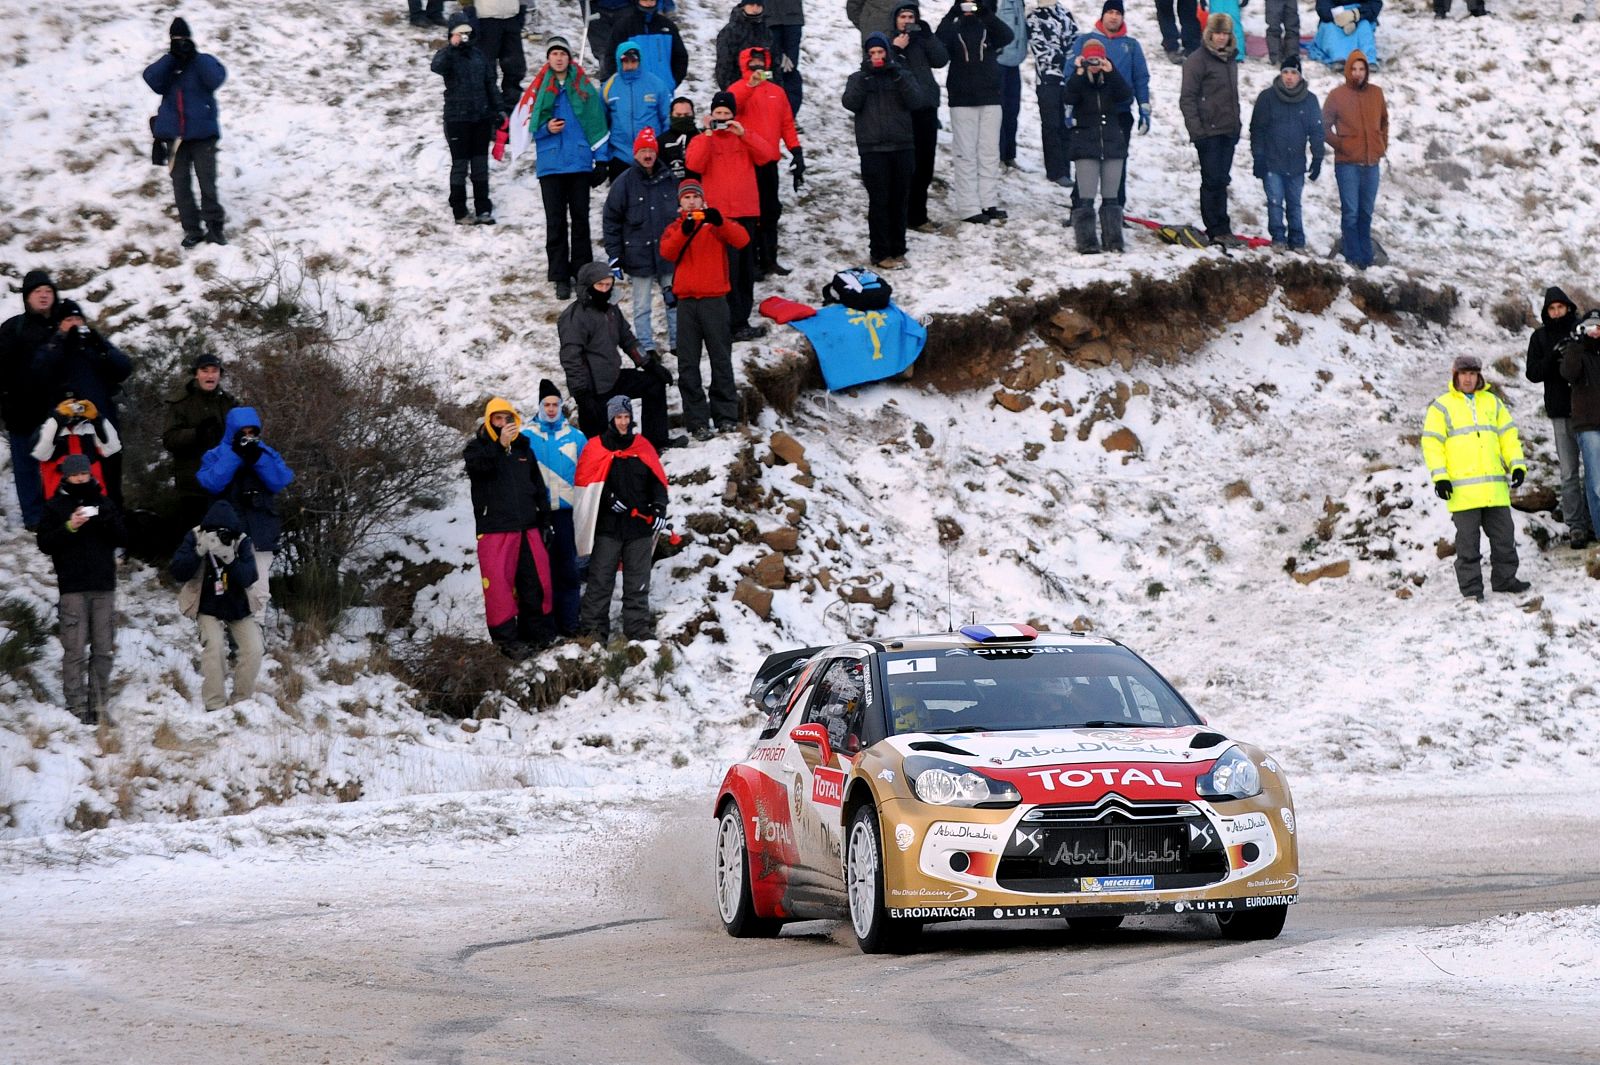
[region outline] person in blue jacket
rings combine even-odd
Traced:
[[[593,261],[589,212],[590,190],[604,184],[608,174],[604,162],[609,134],[605,105],[598,88],[574,62],[568,42],[558,35],[547,40],[547,61],[535,77],[529,119],[545,217],[548,279],[554,283],[557,300],[572,299],[572,282],[581,266]]]
[[[1325,146],[1320,102],[1303,79],[1299,55],[1291,52],[1280,61],[1280,73],[1271,86],[1261,92],[1254,105],[1250,127],[1250,142],[1255,176],[1263,182],[1268,211],[1268,230],[1274,247],[1305,248],[1306,240],[1302,222],[1301,195],[1306,178],[1315,181],[1321,173]],[[1308,172],[1306,155],[1309,144],[1311,158]]]
[[[1333,68],[1342,75],[1345,61],[1351,51],[1360,50],[1367,59],[1369,70],[1375,71],[1379,64],[1376,30],[1384,0],[1361,0],[1357,2],[1338,3],[1333,0],[1315,0],[1319,26],[1307,52],[1312,58]]]
[[[582,583],[573,526],[577,461],[587,441],[585,434],[565,420],[560,392],[549,379],[540,379],[538,415],[521,433],[529,440],[549,495],[552,534],[547,544],[554,598],[553,618],[557,632],[564,637],[577,634]]]
[[[174,195],[184,233],[181,245],[187,250],[204,241],[219,245],[226,244],[224,232],[225,214],[217,194],[217,147],[220,129],[214,93],[226,79],[226,69],[214,56],[198,52],[187,22],[180,16],[169,25],[169,52],[148,66],[143,73],[144,82],[163,99],[151,126],[154,138],[171,143],[170,169]],[[196,205],[191,176],[199,178],[200,204]]]
[[[278,452],[263,442],[261,419],[253,407],[244,406],[231,409],[225,417],[222,441],[203,455],[197,481],[212,497],[229,503],[248,533],[255,552],[258,575],[253,591],[263,605],[268,599],[268,577],[274,554],[279,549],[282,524],[274,498],[294,480],[294,474]]]
[[[1118,121],[1125,139],[1130,141],[1135,124],[1133,110],[1136,105],[1138,112],[1137,128],[1141,135],[1149,133],[1151,116],[1149,70],[1141,44],[1127,32],[1123,0],[1105,0],[1100,20],[1095,23],[1093,30],[1077,37],[1068,66],[1073,66],[1089,41],[1098,41],[1104,48],[1111,65],[1131,87],[1132,95],[1118,103]],[[1103,203],[1125,206],[1128,162],[1125,161],[1116,190],[1104,192]],[[1078,203],[1074,189],[1074,207]]]
[[[659,145],[654,131],[647,127],[640,132],[633,145],[634,164],[614,182],[606,200],[603,215],[603,240],[612,270],[626,275],[631,281],[632,324],[639,345],[651,359],[659,356],[652,323],[655,287],[661,290],[667,321],[667,347],[675,353],[677,346],[677,311],[672,286],[674,263],[660,255],[661,232],[678,216],[678,181],[671,168],[659,158]]]
[[[660,79],[642,69],[641,46],[634,41],[623,41],[616,48],[618,72],[603,82],[602,91],[608,118],[610,133],[607,145],[609,178],[613,182],[634,164],[633,144],[642,129],[663,130],[668,126],[671,88]]]
[[[1002,96],[1001,103],[1000,158],[1003,167],[1016,168],[1017,133],[1021,104],[1021,83],[1020,66],[1028,54],[1027,6],[1024,0],[996,0],[995,14],[1013,33],[1012,41],[998,50],[997,59],[1000,66]]]

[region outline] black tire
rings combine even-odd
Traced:
[[[1117,930],[1125,918],[1121,915],[1068,917],[1066,923],[1072,932],[1089,937],[1105,936]]]
[[[1224,939],[1243,941],[1263,941],[1277,938],[1284,927],[1288,910],[1287,904],[1248,910],[1241,910],[1217,914],[1217,919],[1221,935]]]
[[[871,804],[856,808],[851,818],[846,843],[845,868],[845,886],[852,927],[860,949],[864,954],[906,953],[914,950],[920,937],[921,921],[889,918],[884,901],[883,851],[877,813]]]
[[[736,801],[730,800],[724,804],[719,815],[714,866],[717,905],[722,922],[728,934],[736,938],[771,938],[778,934],[783,923],[780,919],[758,916],[754,906],[751,891],[752,867],[744,826],[744,819]]]

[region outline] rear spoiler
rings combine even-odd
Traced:
[[[774,652],[767,657],[756,673],[748,693],[749,700],[761,711],[770,713],[774,708],[774,701],[787,702],[787,697],[794,681],[809,660],[831,645],[823,645]]]

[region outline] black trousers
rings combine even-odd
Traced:
[[[753,290],[756,258],[755,249],[760,221],[759,217],[740,217],[733,220],[741,224],[752,237],[743,248],[736,249],[731,247],[727,248],[730,284],[730,292],[728,298],[732,330],[736,332],[749,325],[749,317],[753,308]]]
[[[1215,239],[1232,233],[1229,211],[1229,199],[1228,190],[1231,179],[1231,167],[1238,138],[1224,135],[1204,137],[1195,144],[1199,159],[1201,173],[1200,206],[1203,222],[1208,236]]]
[[[217,137],[203,140],[185,140],[180,143],[174,156],[171,174],[175,203],[186,235],[199,237],[202,233],[202,222],[206,228],[219,228],[224,224],[225,215],[217,195]],[[198,180],[200,197],[197,205],[191,180]]]
[[[928,192],[934,175],[939,124],[936,107],[916,110],[911,113],[914,138],[914,167],[908,196],[907,223],[909,227],[921,226],[929,221],[927,208]]]
[[[582,393],[575,396],[578,405],[580,429],[590,438],[598,436],[607,425],[606,405],[613,396],[624,395],[642,402],[641,435],[660,451],[668,437],[668,418],[665,386],[656,377],[634,368],[625,368],[620,371],[615,386],[601,395]]]
[[[522,40],[522,17],[514,16],[509,18],[479,18],[475,37],[477,46],[488,62],[492,73],[497,63],[501,74],[501,110],[509,114],[515,110],[522,94],[522,81],[528,71]]]
[[[914,148],[885,152],[862,152],[860,157],[862,180],[868,195],[869,254],[874,265],[887,258],[903,256],[906,252],[907,206],[915,163]]]
[[[755,167],[755,171],[760,209],[758,229],[752,233],[755,246],[754,256],[757,266],[765,271],[777,262],[778,228],[783,209],[779,193],[779,165],[778,160]]]
[[[591,186],[590,171],[581,173],[552,175],[539,178],[546,223],[547,280],[566,281],[575,277],[579,267],[593,260],[589,212]]]
[[[424,0],[408,0],[409,16],[413,19],[421,17],[424,13]],[[443,7],[443,0],[426,0],[426,14],[436,16],[442,15]]]
[[[1196,5],[1188,0],[1155,0],[1156,12],[1164,50],[1168,52],[1181,51],[1186,56],[1201,47],[1201,29],[1196,13]]]
[[[1037,83],[1036,92],[1041,124],[1041,137],[1047,180],[1054,181],[1072,176],[1068,132],[1065,125],[1065,114],[1062,96],[1064,84],[1060,79],[1042,78]]]
[[[684,409],[685,425],[691,432],[706,426],[714,420],[720,428],[730,428],[737,424],[739,411],[737,391],[732,362],[732,348],[729,307],[725,297],[692,298],[680,297],[678,303],[678,381]],[[711,372],[710,402],[703,387],[700,363],[702,347],[708,356]]]
[[[466,181],[470,165],[475,213],[492,213],[493,209],[489,194],[488,171],[488,148],[493,135],[493,120],[469,121],[445,121],[445,133],[452,160],[450,179],[449,203],[456,219],[466,216]]]

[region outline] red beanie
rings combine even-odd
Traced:
[[[1084,44],[1080,54],[1086,58],[1105,58],[1107,54],[1104,46],[1100,41],[1091,39]]]
[[[654,130],[647,126],[640,130],[633,143],[633,151],[635,155],[641,150],[647,148],[651,150],[659,151],[659,144]]]

